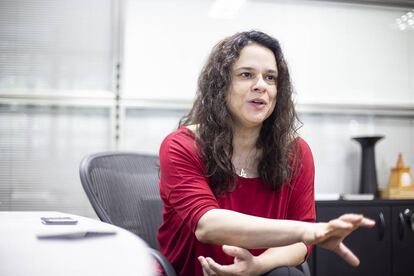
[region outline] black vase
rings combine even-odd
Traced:
[[[367,136],[365,137],[353,137],[352,139],[358,141],[362,148],[361,171],[360,174],[360,179],[359,194],[374,194],[377,198],[379,194],[378,187],[377,176],[375,160],[375,144],[381,139],[385,136]]]

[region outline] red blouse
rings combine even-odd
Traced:
[[[314,185],[314,167],[312,153],[306,142],[302,139],[297,139],[301,155],[301,165],[289,184],[284,184],[278,192],[273,191],[265,186],[261,178],[245,178],[237,177],[235,190],[218,197],[213,194],[208,184],[208,180],[204,175],[204,166],[197,151],[194,136],[191,130],[183,127],[167,136],[160,147],[160,191],[163,202],[163,221],[158,232],[158,238],[160,245],[160,250],[172,264],[178,274],[184,276],[191,275],[202,276],[202,269],[197,257],[201,256],[210,257],[220,264],[233,264],[233,258],[227,255],[222,251],[221,246],[200,243],[195,236],[195,231],[199,218],[209,210],[216,208],[227,209],[246,214],[267,218],[297,220],[315,222]],[[265,249],[251,249],[251,254],[260,255]],[[309,252],[312,247],[308,247]]]

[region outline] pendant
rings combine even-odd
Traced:
[[[240,172],[239,176],[245,178],[247,178],[247,172],[242,168],[240,171]]]

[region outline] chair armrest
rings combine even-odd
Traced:
[[[175,270],[167,259],[162,253],[157,250],[150,248],[150,253],[153,258],[160,264],[164,271],[166,276],[176,276]]]
[[[310,269],[308,264],[306,260],[305,262],[304,262],[300,265],[300,269],[301,269],[305,276],[311,276]]]

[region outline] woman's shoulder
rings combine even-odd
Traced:
[[[186,127],[181,127],[167,135],[161,144],[159,152],[161,166],[167,164],[173,163],[177,165],[178,164],[181,166],[185,166],[189,165],[198,167],[202,172],[203,168],[202,163],[197,147],[195,136],[191,130]]]
[[[313,156],[312,151],[308,143],[301,137],[297,137],[294,141],[295,146],[296,150],[296,160],[301,160],[303,161],[299,163],[312,163],[313,165]]]
[[[161,144],[160,151],[173,148],[189,149],[193,149],[195,144],[195,136],[192,130],[185,126],[182,126],[169,134],[165,137]]]
[[[294,141],[295,144],[301,152],[311,152],[311,149],[308,143],[303,138],[299,136],[300,137],[297,137]]]
[[[182,126],[168,134],[164,139],[165,140],[170,140],[179,139],[183,138],[190,139],[194,140],[194,134],[192,130],[188,127],[186,126]]]

